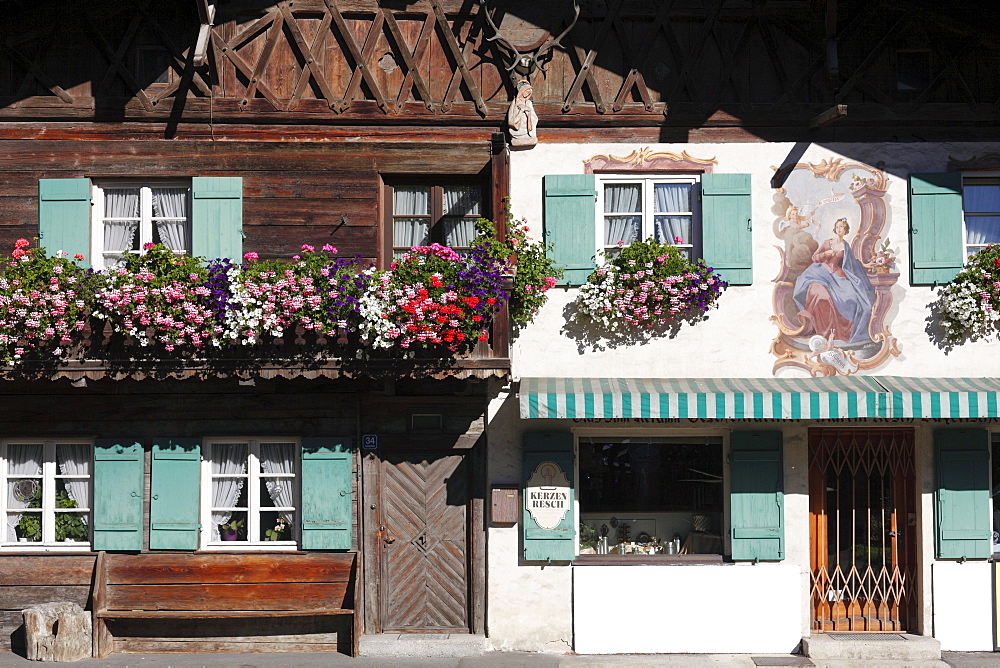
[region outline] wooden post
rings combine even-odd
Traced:
[[[100,615],[106,608],[106,585],[107,581],[106,562],[106,552],[100,551],[97,557],[94,570],[94,579],[92,605],[93,623],[93,654],[95,658],[104,658],[110,654],[113,648],[113,638],[107,628],[105,620]]]

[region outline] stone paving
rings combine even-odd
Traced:
[[[281,667],[346,666],[395,668],[400,667],[471,668],[510,668],[521,666],[528,668],[560,668],[564,666],[589,666],[593,668],[604,666],[656,666],[684,668],[711,666],[755,667],[780,665],[817,666],[823,668],[931,668],[1000,668],[1000,653],[972,653],[944,652],[941,661],[915,663],[904,661],[833,661],[814,663],[802,657],[766,655],[641,655],[583,656],[506,652],[492,652],[482,656],[461,658],[425,657],[389,658],[370,657],[354,658],[334,653],[287,654],[114,654],[104,659],[90,659],[74,662],[73,666],[98,666],[148,668],[198,667],[271,668]],[[0,652],[0,668],[40,665],[16,654]]]

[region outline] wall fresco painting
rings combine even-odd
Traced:
[[[887,207],[884,199],[889,181],[884,172],[865,165],[833,159],[815,164],[795,164],[776,171],[775,183],[783,182],[774,192],[775,234],[779,238],[780,270],[775,282],[772,319],[780,330],[770,349],[777,358],[772,372],[787,367],[802,368],[813,376],[846,375],[869,372],[900,353],[886,319],[893,301],[891,290],[899,278],[895,252],[887,235]]]

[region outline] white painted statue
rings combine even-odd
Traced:
[[[507,113],[507,123],[511,138],[511,146],[518,148],[531,148],[537,144],[537,119],[531,98],[532,88],[528,81],[522,79],[517,86],[517,93],[514,100],[512,100]]]

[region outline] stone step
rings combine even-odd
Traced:
[[[897,633],[817,633],[802,639],[802,654],[814,660],[831,661],[872,660],[927,661],[929,662],[940,661],[941,657],[940,641],[932,637]]]
[[[485,635],[451,634],[403,633],[405,634],[375,634],[362,636],[359,640],[359,657],[469,657],[482,656],[486,650]]]

